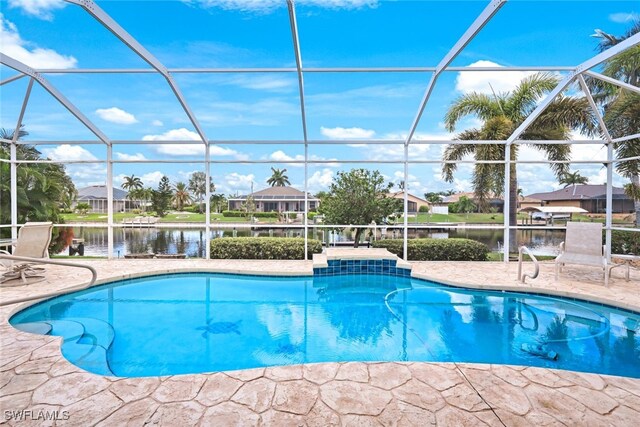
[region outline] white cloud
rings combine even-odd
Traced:
[[[89,185],[104,185],[106,178],[106,168],[105,164],[66,164],[65,167],[67,173],[77,187],[83,187]],[[97,157],[83,147],[76,145],[63,144],[55,147],[42,149],[42,153],[51,160],[64,161],[87,161],[98,160]]]
[[[349,144],[350,147],[361,149],[363,153],[365,160],[404,160],[404,146],[400,144],[364,144]],[[409,144],[409,160],[425,160],[429,159],[428,154],[432,146],[428,144]],[[452,135],[447,133],[436,134],[416,133],[412,140],[417,141],[442,140],[448,140],[452,139]],[[387,133],[381,138],[387,140],[406,140],[408,135],[406,133],[399,132],[395,133]]]
[[[77,64],[77,60],[72,56],[62,55],[53,50],[39,47],[21,38],[16,26],[11,22],[5,19],[0,12],[0,38],[2,41],[2,52],[7,55],[33,68],[47,68],[64,69],[75,68]]]
[[[140,178],[144,185],[148,187],[157,187],[157,186],[162,178],[165,174],[165,173],[158,171],[153,171],[155,172],[151,172],[143,174]]]
[[[22,9],[26,14],[31,15],[44,20],[52,20],[53,16],[52,11],[65,7],[66,3],[61,0],[9,0],[9,7]]]
[[[140,179],[145,187],[156,188],[160,181],[163,176],[168,174],[158,171],[152,171],[154,172],[149,172],[142,175],[137,175]],[[126,177],[131,176],[126,174],[120,174],[114,177],[114,187],[120,188]]]
[[[116,158],[119,160],[124,160],[128,161],[133,160],[146,160],[146,157],[141,153],[130,154],[118,152],[115,152]]]
[[[154,120],[150,123],[154,126],[156,126],[160,127],[164,125],[164,123],[160,120]]]
[[[619,13],[613,13],[608,16],[609,20],[616,23],[623,23],[621,24],[634,22],[636,20],[640,19],[640,15],[636,13],[632,12],[631,13],[625,12],[621,12]]]
[[[80,146],[76,145],[63,144],[52,148],[46,148],[42,149],[43,154],[52,160],[63,161],[75,161],[98,160],[91,152]]]
[[[463,93],[473,92],[473,91],[490,95],[495,91],[496,94],[513,90],[520,82],[525,77],[535,74],[535,72],[521,71],[466,71],[459,72],[456,78],[456,90]],[[501,67],[501,65],[490,61],[482,60],[470,64],[470,67]]]
[[[340,127],[331,128],[321,127],[321,134],[329,138],[334,139],[366,139],[371,138],[375,135],[375,131],[361,128],[357,127],[346,128]]]
[[[204,144],[178,144],[158,144],[152,146],[154,150],[160,154],[164,154],[174,156],[202,156],[206,153]],[[153,134],[143,136],[142,140],[147,141],[191,141],[202,140],[197,133],[184,128],[170,130],[161,134]],[[232,156],[239,160],[245,159],[245,155],[234,150],[216,145],[210,145],[210,152],[211,156]]]
[[[251,189],[252,182],[255,182],[255,175],[253,174],[244,175],[234,172],[229,174],[225,175],[224,180],[224,185],[233,192],[238,190],[247,191]]]
[[[169,130],[164,133],[160,134],[152,134],[143,136],[142,140],[147,141],[162,141],[185,140],[201,140],[201,139],[198,133],[189,130],[185,128],[181,128],[177,129],[173,129]]]
[[[328,189],[332,182],[333,182],[334,174],[333,170],[325,168],[320,171],[316,171],[309,177],[308,182],[308,188],[310,192],[314,193],[319,191]]]
[[[299,154],[294,156],[290,156],[281,150],[277,150],[269,155],[268,159],[276,162],[285,163],[290,166],[295,167],[304,167],[304,164],[300,163],[287,163],[293,161],[304,161],[304,156]],[[334,158],[328,159],[322,157],[314,155],[308,156],[309,161],[331,161],[338,160]],[[326,166],[332,167],[336,167],[339,165],[336,163],[327,163]]]
[[[181,0],[185,3],[204,8],[219,8],[225,10],[234,10],[264,14],[270,13],[281,7],[286,7],[284,1],[280,0]],[[300,5],[309,6],[332,9],[345,9],[349,10],[367,7],[373,8],[378,6],[378,0],[298,0],[295,4]]]
[[[116,107],[109,108],[103,109],[98,109],[94,112],[102,119],[106,121],[118,124],[133,124],[138,122],[134,115]]]

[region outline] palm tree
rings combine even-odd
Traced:
[[[476,206],[471,199],[466,196],[461,196],[458,202],[456,203],[457,209],[459,213],[465,213],[467,218],[469,213],[474,211],[476,208]]]
[[[178,182],[175,186],[173,198],[176,205],[176,209],[179,211],[182,211],[184,205],[192,202],[192,199],[186,184],[182,182]]]
[[[567,172],[560,177],[558,182],[566,188],[573,185],[584,184],[588,184],[588,178],[581,175],[579,170],[573,172]]]
[[[202,213],[202,202],[206,193],[206,174],[203,172],[197,171],[199,172],[193,172],[189,180],[188,188],[191,192],[198,200],[198,208],[200,213]],[[210,188],[210,192],[215,192],[215,185],[211,181]]]
[[[133,174],[130,176],[125,176],[122,184],[121,187],[122,188],[129,191],[142,189],[144,187],[143,183],[139,177],[137,177]]]
[[[469,115],[477,116],[483,123],[479,129],[467,129],[456,136],[457,140],[506,140],[536,107],[539,99],[545,94],[555,88],[559,80],[556,76],[546,73],[538,73],[522,80],[513,91],[491,96],[475,92],[466,94],[455,100],[445,115],[445,123],[448,130],[452,133],[461,119]],[[584,134],[591,135],[596,132],[596,121],[586,99],[559,95],[544,111],[520,136],[520,139],[543,140],[556,140],[569,139],[571,129],[579,128]],[[443,160],[453,162],[443,164],[442,174],[446,181],[453,182],[458,161],[468,156],[472,156],[478,161],[503,161],[505,157],[505,146],[496,144],[477,145],[471,144],[452,144],[447,146],[443,154]],[[486,210],[490,194],[504,194],[505,167],[500,164],[475,164],[472,176],[472,182],[475,198],[481,210]],[[534,144],[532,147],[545,153],[549,160],[558,161],[570,160],[571,146],[566,144]],[[509,194],[510,208],[508,213],[511,224],[516,224],[517,210],[517,178],[516,165],[512,162],[510,169]],[[568,172],[568,163],[553,163],[549,165],[558,178]],[[510,160],[515,161],[518,155],[518,145],[512,145]],[[511,239],[515,248],[514,234]]]
[[[272,176],[267,180],[267,183],[272,186],[287,186],[291,184],[286,174],[287,169],[279,169],[271,167],[272,172]]]
[[[640,133],[640,95],[596,79],[589,79],[589,84],[596,100],[603,107],[605,124],[612,138],[617,138]],[[602,74],[640,88],[640,45],[628,49],[605,62],[603,66]],[[625,191],[629,197],[635,200],[636,226],[640,226],[640,160],[617,163],[615,168],[619,174],[629,179],[630,183],[625,186]],[[603,51],[640,32],[640,20],[637,20],[623,36],[619,37],[597,30],[595,36],[600,39],[598,50]],[[640,156],[640,137],[615,144],[616,157],[620,159],[631,157]]]
[[[140,178],[133,174],[130,176],[125,176],[122,185],[121,183],[121,188],[128,191],[127,198],[131,201],[135,200],[139,200],[140,190],[142,190],[144,186]]]

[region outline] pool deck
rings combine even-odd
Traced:
[[[634,426],[640,418],[640,380],[611,376],[515,366],[450,363],[324,363],[218,373],[129,379],[105,377],[88,373],[66,361],[60,353],[60,338],[24,333],[11,327],[6,319],[26,303],[0,306],[0,422],[9,425],[99,425],[110,426],[155,424],[171,426],[198,425],[274,425],[278,426],[299,425],[427,425],[460,426],[593,425]],[[572,296],[640,311],[640,271],[632,269],[630,282],[624,280],[624,267],[614,269],[609,289],[603,286],[601,274],[596,269],[569,267],[558,282],[554,281],[553,263],[542,263],[540,276],[524,286],[516,281],[517,263],[418,262],[413,264],[413,275],[446,283],[492,289],[509,289]],[[176,271],[218,271],[257,274],[311,275],[312,261],[132,260],[82,260],[97,269],[100,282],[152,273],[166,273]],[[79,288],[90,279],[86,271],[47,265],[47,281],[28,286],[0,288],[0,302],[7,303],[20,298]],[[46,415],[58,411],[58,421],[43,422],[35,417]],[[26,416],[27,420],[8,419],[18,415]]]

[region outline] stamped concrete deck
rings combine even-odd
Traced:
[[[0,307],[0,422],[10,425],[100,425],[109,426],[154,424],[171,426],[194,425],[323,425],[496,425],[592,425],[635,426],[640,418],[640,380],[619,377],[555,370],[496,365],[422,363],[330,363],[248,370],[222,373],[145,378],[112,378],[86,373],[60,356],[60,338],[23,333],[13,328],[7,322],[8,317],[26,304],[12,304]],[[511,288],[577,296],[640,310],[640,274],[633,270],[630,283],[624,280],[622,269],[615,269],[610,288],[604,288],[597,271],[568,269],[559,282],[553,281],[553,265],[543,264],[539,278],[524,287],[515,280],[516,266],[497,263],[434,263],[414,263],[414,276],[477,287]],[[267,274],[271,273],[306,274],[311,273],[311,262],[168,260],[144,260],[116,261],[96,260],[90,262],[98,271],[101,281],[150,272],[162,273],[171,271],[198,270]],[[29,295],[35,296],[79,287],[88,279],[83,272],[48,266],[48,281],[27,287],[4,288],[0,289],[0,301],[4,303]],[[45,422],[37,417],[55,414],[59,420]],[[13,418],[20,414],[30,419],[19,421]]]

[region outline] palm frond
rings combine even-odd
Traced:
[[[456,126],[460,119],[469,115],[475,115],[483,121],[500,114],[500,106],[495,100],[484,94],[473,92],[464,95],[455,100],[449,108],[445,116],[445,126],[449,132],[455,131]]]
[[[520,121],[530,113],[536,107],[536,101],[546,93],[552,90],[557,86],[559,79],[551,73],[537,73],[522,80],[512,93],[505,105],[505,113],[511,120]]]
[[[595,115],[586,98],[582,97],[557,97],[534,122],[532,126],[541,129],[577,129],[583,134],[589,136],[594,136],[598,135],[600,130]]]

